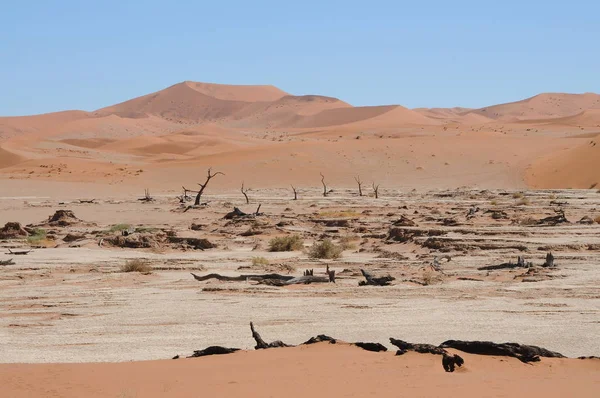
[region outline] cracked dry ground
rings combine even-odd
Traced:
[[[600,224],[594,221],[600,216],[600,193],[590,190],[505,192],[464,190],[401,193],[381,190],[380,199],[358,196],[351,190],[336,191],[324,199],[316,190],[302,192],[298,201],[289,201],[290,193],[284,190],[251,190],[249,206],[240,193],[207,196],[208,206],[183,212],[174,194],[156,197],[154,202],[142,203],[133,198],[107,198],[90,203],[63,203],[42,199],[3,199],[0,203],[3,220],[20,222],[25,229],[43,236],[6,238],[0,242],[0,261],[12,259],[14,264],[0,265],[0,341],[4,362],[64,362],[119,361],[168,358],[213,344],[249,348],[254,344],[247,327],[249,320],[259,324],[264,338],[296,343],[321,332],[348,341],[377,341],[385,344],[390,337],[437,344],[448,339],[508,341],[539,345],[570,356],[600,355]],[[315,275],[325,275],[326,266],[336,270],[337,282],[275,287],[249,280],[230,282],[212,280],[198,283],[189,273],[231,275],[272,273],[301,275],[305,269],[314,269]],[[340,259],[312,260],[307,253],[313,243],[328,238],[345,248]],[[271,238],[295,234],[303,239],[305,249],[287,252],[268,252]],[[396,278],[390,286],[358,286],[361,270]],[[62,208],[72,210],[76,219],[63,225],[49,225],[47,218]],[[229,220],[222,218],[236,206],[251,214],[260,203],[263,216]],[[477,268],[516,261],[519,255],[534,266],[485,271]],[[123,264],[136,260],[148,266],[151,272],[120,272]],[[555,256],[555,268],[541,267],[549,251]],[[12,256],[4,252],[31,249],[29,254]],[[441,273],[430,267],[437,256]],[[197,245],[205,239],[216,247]]]

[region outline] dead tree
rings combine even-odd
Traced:
[[[279,340],[274,341],[270,343],[266,343],[262,338],[258,332],[256,331],[252,322],[250,322],[250,326],[253,338],[256,342],[255,350],[262,349],[274,348],[285,347],[291,347],[290,345],[286,344]]]
[[[9,260],[0,260],[0,266],[13,265],[15,264],[13,260],[11,259],[7,259]]]
[[[369,285],[380,286],[386,286],[390,285],[395,278],[389,275],[388,276],[376,277],[370,273],[362,269],[361,270],[361,274],[365,277],[366,281],[360,281],[358,286],[365,286]]]
[[[246,204],[249,204],[249,198],[247,194],[247,193],[250,189],[251,188],[246,188],[245,190],[244,183],[243,181],[241,187],[241,192],[244,196],[246,201]]]
[[[150,194],[149,189],[145,189],[145,192],[144,197],[138,199],[138,201],[149,202],[154,201],[154,197],[153,199]]]
[[[376,186],[374,182],[373,182],[372,186],[374,191],[375,197],[377,200],[378,198],[379,183],[378,186],[377,184]]]
[[[328,193],[327,187],[325,182],[325,178],[323,174],[321,173],[320,172],[321,177],[321,181],[323,186],[323,196],[326,197],[327,197]]]
[[[361,197],[363,196],[362,189],[362,181],[360,180],[360,176],[358,176],[354,178],[358,186],[359,196]]]
[[[219,346],[211,346],[201,350],[195,350],[193,354],[186,358],[193,358],[205,356],[216,355],[221,355],[230,354],[241,350],[238,348],[230,348]],[[178,358],[173,358],[176,359]]]
[[[79,203],[82,204],[95,204],[95,199],[87,200],[83,199],[79,199]]]
[[[292,200],[297,200],[297,190],[292,184],[291,187],[293,191],[294,195],[294,199]]]
[[[554,257],[550,251],[548,254],[547,252],[545,263],[541,266],[546,267],[554,267]]]
[[[32,250],[22,251],[12,251],[9,247],[8,250],[10,252],[5,254],[15,255],[25,255],[29,254]]]
[[[554,352],[538,346],[523,345],[516,343],[502,343],[500,344],[487,341],[471,341],[449,340],[443,343],[438,347],[445,348],[450,348],[473,354],[480,355],[505,356],[516,358],[525,363],[540,361],[540,357],[555,358],[565,358],[565,356],[557,352]]]
[[[206,180],[204,184],[200,183],[197,184],[200,186],[200,190],[198,191],[195,199],[194,206],[200,206],[201,202],[201,198],[203,193],[211,179],[220,174],[221,175],[225,175],[225,174],[221,172],[217,172],[213,173],[211,168],[209,168],[207,172],[207,176]],[[184,196],[186,196],[188,191],[189,192],[196,192],[187,189],[183,186],[184,192]]]

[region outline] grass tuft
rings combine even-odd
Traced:
[[[343,247],[335,244],[329,239],[322,240],[324,241],[313,244],[309,252],[309,257],[313,259],[336,259],[341,257],[343,251]]]
[[[137,272],[146,274],[151,272],[152,268],[146,260],[140,259],[135,259],[131,260],[128,260],[120,269],[121,272]]]
[[[277,252],[294,251],[303,249],[303,239],[298,235],[291,235],[289,236],[277,237],[270,240],[268,250],[272,252]]]

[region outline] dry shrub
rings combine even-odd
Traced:
[[[422,275],[423,283],[426,287],[427,286],[432,284],[434,279],[433,276],[433,272],[429,269],[425,269],[427,270],[424,270]]]
[[[539,222],[535,219],[531,217],[529,217],[519,220],[519,224],[523,226],[528,226],[537,225],[538,223]]]
[[[113,233],[115,232],[119,232],[123,231],[128,230],[131,228],[131,225],[122,223],[123,224],[117,224],[113,225],[109,228],[109,232]]]
[[[252,260],[252,266],[258,267],[259,266],[265,266],[269,265],[269,260],[264,257],[253,257]]]
[[[600,224],[600,216],[596,216],[598,217],[594,218],[594,222]]]
[[[330,239],[326,239],[322,241],[314,244],[309,251],[309,257],[313,259],[336,259],[340,257],[343,251],[342,247],[333,243]]]
[[[493,206],[497,206],[498,205],[498,201],[497,200],[493,200],[489,203]]]
[[[518,206],[522,206],[529,205],[530,203],[529,199],[524,197],[520,199],[516,202],[517,207]]]
[[[342,248],[344,250],[355,250],[357,247],[356,240],[358,239],[347,236],[343,237],[339,239],[339,244]]]
[[[270,240],[269,245],[269,251],[274,252],[280,252],[300,250],[303,249],[303,239],[298,235],[291,235],[289,236],[277,237]]]
[[[146,274],[151,272],[152,268],[149,263],[145,260],[141,259],[134,259],[132,260],[128,260],[120,269],[121,272],[137,272]]]
[[[519,199],[524,197],[524,194],[521,192],[515,192],[515,194],[514,192],[512,196],[513,198],[514,199]]]

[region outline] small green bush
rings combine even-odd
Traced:
[[[109,232],[119,232],[127,230],[131,228],[131,225],[127,224],[115,224],[110,227]]]
[[[41,228],[35,228],[33,231],[27,238],[28,243],[33,244],[37,244],[46,239],[47,235],[47,231]]]
[[[326,239],[322,241],[314,244],[311,248],[309,252],[309,257],[315,259],[336,259],[340,257],[343,251],[342,247],[333,243],[330,239]]]
[[[277,237],[270,240],[269,245],[269,251],[274,252],[280,252],[300,250],[303,248],[303,239],[298,235],[292,235],[290,236]]]

